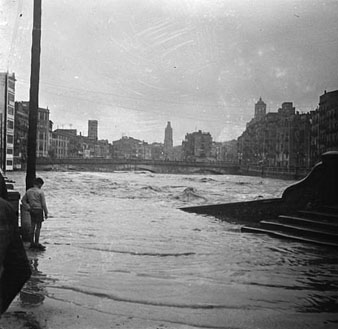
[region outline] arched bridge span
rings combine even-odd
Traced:
[[[87,158],[89,159],[65,158],[63,159],[37,159],[37,169],[42,170],[66,170],[89,171],[147,171],[155,173],[181,173],[192,174],[196,173],[211,174],[239,174],[239,165],[227,162],[199,162],[177,161],[145,160],[117,159]]]

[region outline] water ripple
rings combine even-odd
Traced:
[[[242,306],[231,305],[209,304],[192,304],[174,303],[160,302],[145,300],[138,299],[134,299],[122,297],[112,294],[105,293],[84,289],[78,287],[64,286],[54,286],[53,288],[57,289],[68,290],[87,295],[95,297],[104,298],[115,301],[146,305],[160,307],[169,307],[185,309],[199,309],[203,310],[214,309],[230,309],[251,310],[254,309],[250,306]]]
[[[193,252],[171,253],[167,253],[149,252],[140,252],[132,251],[118,250],[103,248],[91,248],[87,247],[79,246],[80,248],[85,249],[99,251],[115,253],[123,254],[127,254],[135,256],[144,256],[163,257],[172,257],[189,256],[197,254]]]

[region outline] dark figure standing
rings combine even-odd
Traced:
[[[0,174],[0,318],[2,313],[6,311],[12,301],[31,275],[31,270],[22,241],[20,237],[17,221],[17,215],[15,210],[10,203],[5,200],[7,197],[7,191],[5,183],[1,173]]]
[[[39,242],[41,226],[43,221],[48,218],[48,212],[44,193],[41,188],[45,182],[40,178],[36,178],[34,182],[34,186],[26,191],[25,195],[22,199],[22,203],[25,208],[29,211],[31,219],[30,241],[31,243],[30,248],[34,248],[42,250],[46,249]]]

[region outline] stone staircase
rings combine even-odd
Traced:
[[[242,232],[246,232],[268,234],[272,236],[323,245],[327,246],[338,247],[338,205],[332,206],[323,206],[316,209],[308,210],[301,210],[293,215],[279,215],[278,218],[269,220],[261,220],[258,225],[248,226],[241,227]]]
[[[247,226],[242,227],[242,232],[261,233],[269,234],[276,237],[290,239],[338,248],[338,151],[328,151],[321,155],[321,161],[316,164],[305,178],[291,185],[284,190],[281,198],[255,200],[249,201],[197,206],[181,208],[184,211],[213,216],[221,220],[228,221],[232,223],[240,223]],[[331,205],[329,206],[320,206],[315,207],[314,205]]]

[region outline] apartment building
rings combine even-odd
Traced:
[[[6,72],[0,72],[0,168],[4,171],[9,171],[13,170],[14,166],[14,126],[15,118],[14,114],[15,104],[15,74]]]

